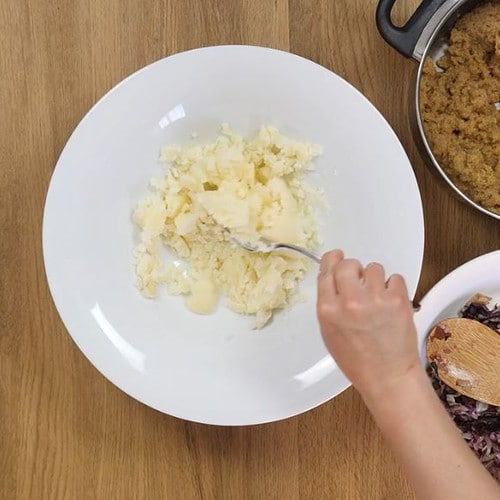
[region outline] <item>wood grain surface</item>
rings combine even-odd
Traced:
[[[479,401],[496,406],[500,406],[500,342],[500,335],[492,328],[473,319],[453,317],[440,321],[432,330],[427,338],[426,347],[427,361],[436,365],[437,375],[448,386],[460,393]]]
[[[413,498],[413,493],[355,390],[350,389],[336,399],[301,416],[273,424],[242,428],[212,427],[188,423],[156,412],[125,395],[99,374],[81,354],[65,330],[50,297],[44,273],[41,245],[41,228],[44,199],[57,158],[74,127],[96,100],[128,74],[155,60],[189,48],[217,44],[255,44],[283,49],[309,58],[335,71],[363,92],[389,120],[409,154],[422,192],[426,227],[425,259],[418,297],[454,267],[478,255],[500,247],[499,224],[461,203],[426,167],[415,146],[408,123],[408,94],[417,65],[396,53],[379,37],[374,24],[375,0],[1,0],[0,5],[0,260],[0,499],[390,499]],[[419,2],[415,0],[400,0],[394,16],[401,23]]]

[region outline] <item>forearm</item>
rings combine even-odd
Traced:
[[[376,390],[362,395],[373,416],[395,453],[400,459],[419,498],[425,499],[454,500],[475,498],[500,500],[500,487],[491,477],[464,442],[460,434],[435,394],[423,368],[418,367],[398,385],[396,384],[389,392],[378,394]]]

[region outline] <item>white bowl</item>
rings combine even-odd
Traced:
[[[350,384],[323,348],[315,315],[315,267],[302,285],[309,301],[280,314],[262,331],[251,331],[251,320],[220,307],[212,316],[196,316],[185,309],[182,299],[164,294],[154,300],[146,300],[136,291],[132,256],[135,236],[130,217],[133,206],[146,194],[147,179],[162,172],[157,160],[160,145],[189,142],[194,131],[201,142],[214,138],[222,122],[228,122],[237,133],[250,134],[263,124],[273,124],[288,136],[321,144],[324,151],[308,181],[324,189],[333,211],[321,219],[324,248],[340,247],[363,261],[381,260],[389,272],[400,272],[406,277],[411,294],[415,291],[421,267],[424,234],[421,201],[411,166],[399,141],[380,113],[355,89],[335,74],[309,60],[284,52],[257,47],[223,46],[188,51],[156,62],[125,79],[96,104],[74,131],[59,159],[48,191],[43,224],[43,249],[48,280],[55,304],[73,340],[101,373],[129,395],[165,413],[198,422],[232,425],[254,424],[286,418],[316,406],[343,391]]]
[[[500,302],[500,249],[480,256],[462,265],[451,272],[434,285],[420,302],[422,308],[415,315],[415,322],[418,334],[421,357],[423,364],[427,364],[426,357],[426,338],[433,326],[442,320],[452,317],[457,317],[460,310],[470,297],[478,292],[492,297],[491,305]]]

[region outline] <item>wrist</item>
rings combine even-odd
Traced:
[[[368,387],[359,391],[366,405],[375,418],[380,414],[388,412],[393,413],[395,408],[402,410],[406,408],[414,408],[416,401],[422,398],[434,398],[432,387],[424,368],[420,363],[416,363],[409,368],[404,374],[383,382],[376,381]]]

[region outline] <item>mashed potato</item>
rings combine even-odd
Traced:
[[[304,276],[309,264],[305,258],[293,252],[252,253],[235,245],[230,235],[241,241],[254,242],[263,237],[270,240],[296,244],[312,250],[319,245],[317,225],[312,205],[322,202],[321,195],[303,182],[303,173],[313,169],[312,160],[321,153],[318,146],[287,139],[274,127],[263,126],[249,143],[225,125],[215,142],[207,145],[169,146],[162,149],[160,158],[167,166],[164,177],[151,180],[152,194],[135,208],[133,218],[141,233],[135,256],[138,289],[147,297],[154,297],[160,284],[165,284],[171,295],[186,295],[186,306],[195,313],[208,314],[214,310],[221,295],[225,297],[229,308],[238,313],[255,316],[255,328],[261,328],[268,322],[275,310],[285,308],[297,300],[297,286]],[[184,263],[164,261],[160,255],[161,246],[165,246]]]

